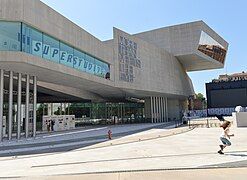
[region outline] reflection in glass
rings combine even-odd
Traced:
[[[227,51],[224,47],[211,37],[206,33],[203,31],[202,30],[201,35],[198,50],[209,56],[214,59],[222,63],[224,63]]]

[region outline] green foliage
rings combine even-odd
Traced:
[[[196,99],[198,99],[202,101],[205,101],[205,98],[202,93],[198,93],[197,95],[196,93]]]

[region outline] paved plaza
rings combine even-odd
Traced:
[[[226,149],[224,155],[219,155],[217,152],[219,148],[219,136],[221,133],[221,129],[217,127],[209,128],[189,128],[188,126],[176,128],[172,125],[163,126],[144,127],[140,128],[135,127],[135,130],[143,131],[120,137],[116,137],[112,140],[105,140],[101,142],[64,152],[43,153],[37,154],[18,156],[10,156],[0,157],[0,177],[11,178],[30,178],[61,179],[67,179],[68,177],[76,179],[146,179],[161,179],[165,178],[172,179],[196,179],[200,177],[206,180],[206,176],[212,179],[217,177],[217,179],[230,179],[234,177],[238,179],[246,179],[247,175],[246,166],[247,168],[247,128],[240,128],[232,127],[231,129],[235,136],[231,140],[233,145]],[[127,125],[126,127],[122,126],[117,126],[119,132],[131,126]],[[90,135],[89,129],[87,134]],[[117,132],[117,128],[113,131]]]

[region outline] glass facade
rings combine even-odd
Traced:
[[[210,57],[222,63],[224,63],[227,51],[223,46],[211,37],[206,33],[203,31],[202,30],[199,43],[198,50]]]
[[[52,37],[29,26],[23,23],[17,22],[6,22],[0,21],[0,51],[20,51],[28,53],[45,59],[53,62],[62,64],[69,67],[101,77],[106,78],[106,74],[110,74],[110,69],[109,65],[101,60],[90,55],[64,43],[57,39]]]
[[[144,117],[144,103],[72,103],[69,108],[70,114],[74,114],[77,119],[80,120],[80,124],[82,125],[97,124],[119,124],[140,123],[144,123],[149,121]]]
[[[5,51],[20,51],[20,45],[21,31],[20,26],[21,28],[21,23],[9,22],[0,22],[0,50]]]

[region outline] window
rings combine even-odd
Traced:
[[[85,71],[84,66],[85,58],[85,54],[75,49],[74,50],[73,64],[74,68],[78,69],[82,71]]]
[[[73,48],[63,43],[60,43],[60,63],[70,67],[73,67]]]
[[[42,57],[42,48],[43,42],[42,37],[42,33],[24,24],[23,23],[22,30],[22,51],[32,54],[36,56]]]
[[[60,53],[59,45],[59,41],[49,36],[44,34],[43,37],[43,58],[59,63],[59,51]]]
[[[106,63],[72,47],[66,44],[61,42],[58,40],[35,29],[23,23],[17,22],[0,22],[0,50],[5,51],[20,51],[24,52],[58,63],[62,64],[69,67],[105,78],[106,73],[109,72],[109,65]]]
[[[86,54],[85,57],[84,67],[85,71],[91,74],[94,74],[94,70],[95,66],[94,59],[93,57]]]
[[[95,60],[95,75],[103,77],[103,75],[102,71],[103,67],[102,68],[103,64],[101,61],[100,61],[96,59]]]
[[[21,23],[9,22],[0,22],[0,50],[13,51],[20,51],[20,45],[21,31],[20,33],[21,27]]]
[[[203,30],[201,33],[200,40],[198,48],[199,52],[200,51],[206,55],[222,63],[224,63],[227,51],[226,48],[225,48],[219,43],[206,33]]]

